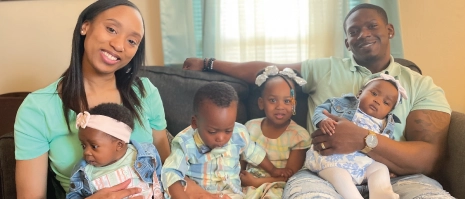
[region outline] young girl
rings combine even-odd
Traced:
[[[259,108],[265,112],[266,117],[249,121],[245,124],[250,134],[251,140],[255,142],[266,150],[268,157],[276,168],[288,168],[293,174],[301,169],[303,165],[306,150],[310,147],[311,143],[309,133],[302,127],[290,119],[295,112],[296,103],[295,96],[296,83],[300,86],[304,85],[306,81],[299,77],[292,69],[286,68],[280,72],[276,66],[269,66],[257,77],[255,82],[257,86],[258,84],[261,95],[258,100]],[[288,178],[282,177],[272,177],[262,169],[252,165],[248,164],[245,170],[241,172],[241,179],[246,194],[246,198],[281,198],[283,188]],[[293,164],[286,164],[291,161]]]
[[[325,113],[330,112],[335,115],[344,117],[361,127],[368,129],[367,133],[366,142],[367,146],[363,150],[348,154],[338,154],[327,156],[321,156],[318,151],[315,151],[313,146],[308,150],[305,165],[309,169],[314,172],[318,172],[319,176],[328,181],[332,184],[340,195],[345,198],[363,198],[354,184],[360,184],[367,178],[370,198],[400,198],[397,194],[393,192],[390,180],[389,170],[385,165],[375,161],[365,154],[377,146],[377,138],[376,134],[380,134],[392,138],[395,123],[400,120],[390,112],[401,102],[402,98],[407,98],[405,90],[395,78],[387,74],[381,74],[381,75],[368,81],[360,91],[358,97],[352,94],[348,94],[338,98],[332,98],[316,108],[313,123],[325,133],[330,134],[334,133],[335,121],[325,115]],[[322,142],[321,147],[323,150],[327,147]]]
[[[162,188],[160,183],[161,167],[161,160],[157,151],[153,144],[149,143],[139,143],[133,140],[130,141],[131,132],[134,127],[134,119],[129,110],[123,106],[112,103],[105,103],[97,106],[88,111],[78,114],[75,127],[79,129],[78,135],[83,149],[83,158],[75,167],[71,177],[71,182],[69,192],[67,195],[67,199],[81,198],[85,198],[102,189],[114,186],[130,179],[131,181],[128,187],[137,187],[141,189],[141,193],[135,195],[141,195],[146,199],[159,199],[163,198]]]

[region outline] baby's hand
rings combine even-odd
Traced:
[[[321,129],[323,133],[331,135],[335,133],[335,126],[337,123],[337,122],[330,118],[327,118],[319,122],[319,128]]]
[[[252,174],[244,170],[241,170],[239,177],[240,177],[241,182],[242,186],[254,186],[255,188],[255,181],[256,177],[252,175]]]
[[[293,171],[291,169],[285,168],[274,168],[270,174],[273,177],[283,177],[288,178],[293,175]]]

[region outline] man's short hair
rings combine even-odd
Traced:
[[[231,102],[238,101],[238,97],[236,92],[233,87],[225,83],[219,82],[212,82],[204,85],[198,89],[194,97],[194,105],[193,103],[194,114],[198,114],[199,109],[204,102],[208,100],[217,106],[225,108],[230,106]]]
[[[344,19],[344,25],[343,23],[344,32],[346,32],[346,23],[348,18],[355,12],[361,9],[371,9],[376,11],[385,23],[386,24],[388,24],[388,19],[387,14],[385,10],[379,6],[371,4],[365,3],[361,3],[363,4],[360,4],[351,9]]]

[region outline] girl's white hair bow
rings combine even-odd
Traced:
[[[297,76],[297,74],[292,69],[288,68],[286,68],[281,71],[275,66],[273,65],[269,66],[267,66],[262,74],[258,75],[255,81],[255,83],[257,86],[261,86],[270,76],[275,76],[279,74],[286,76],[293,80],[299,85],[301,86],[307,83],[303,78]]]

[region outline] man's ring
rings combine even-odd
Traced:
[[[325,150],[326,148],[323,142],[321,142],[321,146],[322,150]]]

